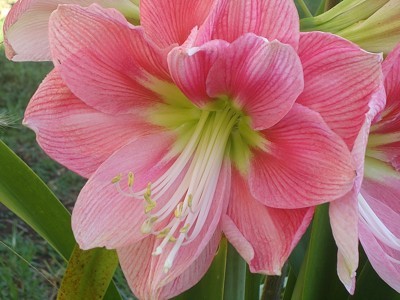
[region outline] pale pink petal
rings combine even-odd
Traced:
[[[83,188],[75,205],[72,216],[72,226],[76,240],[82,249],[97,247],[117,248],[138,241],[146,236],[139,231],[147,216],[144,212],[144,199],[126,196],[119,192],[116,185],[112,183],[114,177],[121,174],[121,189],[127,190],[128,173],[132,172],[135,178],[134,191],[139,191],[145,188],[149,182],[153,182],[171,166],[172,160],[165,161],[164,157],[168,152],[173,142],[171,136],[164,134],[160,134],[142,137],[121,148],[100,166]],[[172,196],[171,192],[167,192],[165,197]],[[176,183],[172,188],[177,188]],[[157,205],[163,206],[163,202]]]
[[[50,41],[53,60],[64,81],[74,94],[90,106],[107,113],[126,113],[139,110],[161,101],[159,96],[148,88],[154,85],[154,80],[168,80],[166,60],[163,53],[152,46],[145,40],[142,28],[131,26],[120,13],[112,9],[104,9],[94,4],[86,8],[74,5],[60,5],[50,18]]]
[[[361,193],[370,208],[389,230],[391,232],[398,238],[400,238],[400,173],[394,170],[391,165],[381,161],[372,158],[366,157],[364,178],[361,189]]]
[[[140,11],[141,23],[150,39],[154,41],[158,46],[164,48],[174,44],[182,44],[187,38],[193,28],[202,24],[210,12],[214,2],[213,0],[204,0],[200,1],[196,0],[176,0],[172,1],[168,0],[140,0]]]
[[[399,65],[400,61],[400,44],[387,56],[382,65],[385,78],[385,86],[387,97],[387,104],[380,115],[380,119],[376,120],[376,121],[371,128],[371,135],[369,149],[369,155],[387,162],[390,162],[398,171],[400,167],[400,104],[398,96],[400,92],[400,69]]]
[[[273,0],[269,1],[261,0],[248,1],[244,0],[224,0],[218,2],[201,30],[202,34],[198,42],[199,43],[212,39],[222,39],[231,42],[235,40],[245,33],[252,33],[264,37],[271,41],[276,39],[282,43],[288,44],[297,50],[299,37],[299,19],[297,11],[293,1],[281,0]]]
[[[303,89],[303,79],[301,63],[293,48],[276,41],[270,42],[253,34],[247,34],[234,41],[214,63],[209,72],[206,85],[208,95],[213,98],[228,96],[233,102],[235,106],[251,117],[253,129],[265,129],[277,123],[290,109]]]
[[[361,190],[359,197],[359,204],[360,216],[359,228],[360,232],[359,237],[365,251],[372,265],[381,278],[397,291],[400,292],[400,187],[400,174],[393,169],[392,166],[384,162],[367,157],[365,168],[365,175]]]
[[[358,265],[358,224],[359,220],[358,201],[358,196],[362,183],[364,171],[364,160],[366,148],[371,121],[379,110],[379,107],[382,96],[378,94],[371,104],[371,108],[363,125],[355,141],[352,153],[356,166],[356,171],[357,175],[352,190],[342,197],[330,203],[329,211],[331,228],[338,248],[337,265],[338,276],[350,294],[354,294],[356,277],[356,272]]]
[[[207,89],[206,84],[208,73],[218,57],[225,54],[226,49],[230,44],[221,40],[214,40],[197,47],[193,47],[189,44],[174,48],[168,55],[168,63],[171,76],[175,83],[188,98],[189,99],[198,106],[201,107],[213,100],[207,93]]]
[[[374,129],[374,132],[379,133],[383,133],[396,131],[400,131],[400,103],[399,99],[400,89],[400,44],[392,51],[391,51],[382,64],[383,73],[385,78],[385,86],[387,97],[387,101],[384,112],[382,114],[382,120],[378,123]]]
[[[283,266],[291,252],[307,228],[312,219],[314,208],[308,208],[292,210],[288,210],[269,208],[259,203],[250,193],[248,185],[238,172],[234,172],[232,179],[232,190],[231,199],[229,203],[227,214],[223,219],[223,230],[229,241],[238,251],[248,263],[251,271],[271,275],[280,275]]]
[[[372,266],[377,273],[385,282],[399,293],[400,293],[400,251],[389,248],[384,243],[380,242],[365,223],[360,221],[359,229],[360,233],[360,240],[363,246],[365,252]]]
[[[138,7],[128,0],[121,0],[117,1],[109,0],[19,0],[12,8],[6,18],[3,29],[4,33],[4,44],[7,57],[15,61],[24,61],[29,60],[36,61],[51,60],[48,36],[48,24],[51,13],[56,9],[59,4],[71,4],[75,3],[84,6],[90,5],[92,3],[97,3],[105,7],[114,7],[126,12],[134,12],[138,15]]]
[[[72,94],[59,77],[57,70],[53,70],[45,79],[30,101],[25,113],[24,124],[36,132],[38,142],[47,154],[70,169],[85,177],[89,177],[113,152],[137,137],[155,131],[153,127],[144,123],[139,116],[132,115],[114,116],[105,114],[93,109],[85,104]]]
[[[122,269],[130,287],[134,294],[141,299],[169,299],[183,292],[196,284],[203,276],[209,267],[216,253],[221,237],[221,230],[217,229],[214,235],[206,247],[194,262],[187,266],[185,270],[169,283],[165,285],[153,280],[154,274],[154,267],[159,260],[159,256],[152,256],[152,252],[156,249],[156,241],[155,237],[149,237],[140,242],[117,250],[118,255]]]
[[[319,32],[301,33],[300,39],[299,54],[304,68],[304,92],[300,95],[298,102],[320,113],[331,129],[343,138],[351,150],[355,140],[366,118],[366,114],[369,110],[369,104],[373,96],[380,88],[382,81],[381,66],[380,68],[381,55],[373,54],[364,51],[350,42],[332,34]]]
[[[259,150],[255,152],[250,168],[249,183],[252,194],[259,201],[267,206],[279,208],[298,208],[312,206],[337,199],[345,194],[352,188],[355,175],[355,167],[350,153],[342,139],[330,130],[319,114],[299,104],[294,104],[292,110],[277,124],[271,128],[262,132],[266,140],[265,151]]]
[[[332,231],[336,244],[338,247],[338,257],[337,266],[339,278],[342,282],[350,294],[354,294],[355,286],[356,272],[359,260],[358,253],[358,199],[357,201],[358,190],[355,186],[351,191],[344,196],[334,201],[330,202],[329,207],[329,215]]]

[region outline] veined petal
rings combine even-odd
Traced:
[[[357,46],[333,34],[319,32],[301,33],[300,39],[299,54],[303,65],[304,75],[304,90],[297,102],[319,112],[331,129],[342,137],[351,150],[355,140],[366,118],[366,114],[369,110],[369,105],[374,95],[379,89],[382,84],[382,75],[380,63],[382,59],[381,55],[373,54],[363,51]]]
[[[197,43],[200,44],[211,39],[221,39],[232,42],[244,34],[251,33],[264,37],[271,41],[276,39],[281,42],[290,45],[297,50],[299,37],[299,19],[297,11],[293,1],[279,0],[273,0],[269,1],[259,0],[250,1],[242,0],[224,0],[216,2],[217,4],[201,29],[202,33]]]
[[[229,43],[222,40],[213,40],[198,47],[193,47],[189,44],[174,48],[168,55],[168,63],[171,76],[176,84],[190,100],[198,106],[201,107],[212,101],[207,92],[206,82],[210,69],[220,55],[224,55]]]
[[[375,123],[372,129],[373,133],[376,134],[399,132],[400,130],[400,103],[398,97],[400,90],[400,68],[399,64],[400,60],[400,44],[387,56],[382,64],[383,73],[385,78],[385,86],[387,101],[385,108],[381,115],[381,119]]]
[[[48,36],[48,24],[51,13],[56,10],[59,4],[78,4],[82,6],[87,6],[93,3],[97,3],[105,7],[114,7],[125,13],[128,18],[132,18],[139,19],[139,14],[138,7],[129,0],[119,0],[117,1],[109,0],[25,0],[19,0],[12,8],[7,16],[3,29],[4,33],[4,41],[6,54],[8,58],[17,61],[24,61],[29,60],[36,61],[51,60],[50,50]]]
[[[134,190],[139,191],[146,188],[149,182],[153,182],[168,169],[173,161],[164,159],[173,143],[172,137],[164,133],[142,137],[121,148],[100,166],[83,188],[75,205],[72,216],[72,226],[76,240],[82,249],[97,247],[117,248],[143,239],[146,235],[141,232],[141,226],[148,216],[144,213],[144,199],[127,195],[129,191],[129,171],[135,176]],[[173,196],[167,192],[164,197]],[[174,187],[178,187],[179,179]],[[159,205],[163,205],[162,201]]]
[[[143,122],[139,116],[131,115],[125,115],[117,117],[102,113],[88,106],[77,98],[65,85],[61,79],[57,70],[53,70],[46,78],[32,98],[25,112],[24,124],[36,132],[38,142],[48,155],[70,169],[85,177],[89,177],[113,152],[137,137],[155,131],[154,127]]]
[[[227,97],[232,100],[235,107],[251,117],[253,128],[257,130],[268,128],[277,123],[290,109],[303,89],[303,79],[301,63],[293,48],[276,41],[270,42],[253,34],[246,34],[234,41],[216,60],[212,66],[207,78],[207,92],[210,97],[215,98]]]
[[[153,80],[168,80],[165,54],[152,46],[146,41],[142,28],[130,25],[120,13],[112,9],[104,9],[94,4],[86,8],[75,5],[60,5],[50,19],[50,41],[53,60],[64,81],[74,94],[90,106],[107,113],[126,113],[139,110],[161,101],[159,95],[149,89]]]
[[[337,266],[339,278],[342,282],[350,294],[354,294],[355,286],[356,272],[359,260],[358,253],[358,199],[357,201],[358,190],[355,186],[351,191],[344,196],[334,201],[330,202],[329,207],[329,215],[332,231],[336,244],[338,247],[338,259]]]
[[[291,252],[307,228],[312,219],[314,208],[309,208],[290,210],[277,209],[267,207],[258,202],[250,193],[248,185],[238,172],[234,172],[232,178],[232,190],[231,199],[229,203],[227,214],[223,219],[223,230],[229,241],[249,264],[251,272],[263,273],[270,275],[280,275],[281,269]]]
[[[290,112],[277,124],[269,129],[262,132],[266,140],[265,151],[260,150],[255,153],[250,167],[249,182],[251,193],[259,201],[265,205],[278,208],[298,208],[312,206],[337,199],[345,194],[352,188],[355,175],[355,167],[350,152],[341,138],[331,131],[319,114],[299,104],[295,104]]]
[[[359,203],[360,217],[359,228],[360,232],[359,237],[365,251],[373,267],[382,279],[398,292],[400,292],[400,200],[400,174],[394,170],[392,166],[384,162],[371,158],[366,157],[365,175],[361,190],[359,197]]]
[[[374,269],[378,274],[387,284],[400,293],[400,251],[392,249],[388,247],[377,238],[370,229],[364,222],[360,221],[359,227],[360,235],[360,240],[364,250],[367,256],[369,261]]]
[[[152,40],[161,48],[165,48],[173,44],[182,44],[187,38],[193,28],[202,24],[210,12],[214,2],[213,0],[204,0],[200,1],[196,0],[176,0],[172,1],[166,0],[141,0],[140,5],[141,23],[147,35]]]
[[[156,247],[156,238],[153,236],[147,238],[140,242],[117,250],[121,266],[129,285],[136,297],[143,299],[169,299],[185,291],[197,283],[206,272],[215,256],[221,237],[221,230],[217,229],[211,240],[198,257],[190,265],[186,266],[185,270],[169,283],[164,285],[160,282],[155,282],[153,278],[155,274],[155,267],[161,257],[152,255]]]

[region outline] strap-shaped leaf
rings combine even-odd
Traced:
[[[118,265],[118,258],[115,252],[103,249],[94,249],[86,251],[81,250],[78,246],[76,246],[70,259],[61,286],[59,290],[57,300],[82,299],[103,299],[107,287],[111,281],[116,268]]]
[[[328,203],[317,207],[312,225],[309,245],[292,295],[292,299],[304,300],[335,299],[346,299],[348,294],[338,278],[336,268],[337,248],[331,232],[328,210]]]
[[[75,245],[70,223],[71,217],[68,211],[43,182],[35,173],[2,142],[0,140],[0,202],[8,208],[31,227],[41,236],[67,261],[71,255]],[[106,295],[105,299],[121,299],[112,281],[110,287]],[[104,268],[103,264],[108,264],[109,260],[98,261],[97,268],[101,269]],[[108,286],[108,283],[102,286],[105,292]],[[110,257],[116,255],[112,252],[107,252]],[[87,298],[75,298],[78,299],[89,299]]]

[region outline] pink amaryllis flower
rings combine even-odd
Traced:
[[[13,6],[6,18],[3,29],[4,35],[4,45],[7,58],[16,61],[47,61],[51,59],[48,36],[48,24],[51,13],[57,8],[59,4],[78,4],[82,6],[87,6],[93,3],[96,3],[104,7],[109,7],[116,8],[128,18],[131,22],[139,23],[139,0],[18,0]]]
[[[364,177],[360,192],[358,196],[360,217],[359,224],[359,237],[365,251],[372,265],[381,278],[399,293],[400,291],[400,171],[400,79],[400,44],[388,56],[383,63],[383,71],[385,78],[385,85],[387,100],[385,108],[373,121],[367,144],[364,169]]]
[[[42,83],[27,108],[24,123],[36,131],[38,141],[48,154],[71,169],[89,179],[79,196],[73,212],[73,231],[81,248],[105,247],[116,249],[124,272],[133,291],[140,298],[168,298],[178,294],[195,284],[206,271],[212,260],[223,232],[249,264],[251,271],[279,275],[282,265],[310,222],[314,205],[336,199],[350,192],[355,176],[355,167],[348,145],[352,145],[365,120],[371,97],[379,87],[381,59],[336,36],[323,33],[299,34],[297,11],[292,1],[197,1],[193,0],[155,1],[143,0],[141,4],[141,26],[132,26],[118,11],[94,5],[85,8],[75,5],[61,5],[51,16],[49,26],[50,49],[55,68]]]

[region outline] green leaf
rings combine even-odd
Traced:
[[[292,299],[301,300],[317,300],[322,299],[327,300],[346,299],[348,294],[338,278],[336,268],[337,248],[331,232],[328,211],[329,208],[328,203],[317,207],[311,229],[311,236],[306,255],[304,260],[293,292]]]
[[[348,299],[351,300],[362,300],[366,299],[371,300],[382,300],[380,299],[400,300],[400,294],[386,284],[377,274],[374,270],[369,262],[367,262],[362,269],[357,278],[357,283],[355,292],[354,296],[349,296]]]
[[[67,261],[70,256],[75,245],[75,243],[70,223],[70,214],[62,204],[35,173],[4,144],[0,140],[0,201],[20,218],[24,221],[46,240]]]
[[[324,7],[325,3],[328,0],[295,0],[295,3],[299,13],[300,18],[312,17],[312,16],[316,15],[321,6]]]
[[[80,250],[78,246],[76,246],[70,259],[61,286],[59,290],[57,300],[80,299],[102,299],[118,265],[118,258],[115,251],[112,251],[98,248],[86,251]]]
[[[251,273],[248,266],[247,265],[246,272],[246,278],[245,297],[244,299],[248,300],[259,299],[260,299],[260,289],[262,278],[266,276],[264,276],[260,274],[255,273]]]
[[[246,277],[246,263],[231,244],[228,244],[228,250],[227,254],[225,278],[224,291],[224,299],[229,300],[241,300],[245,297]]]
[[[71,227],[71,217],[69,212],[36,174],[1,141],[0,142],[0,202],[8,208],[31,227],[41,236],[67,261],[71,255],[75,246],[75,242]],[[113,283],[111,283],[106,295],[105,299],[121,299]],[[98,267],[102,269],[105,262],[98,261]]]

